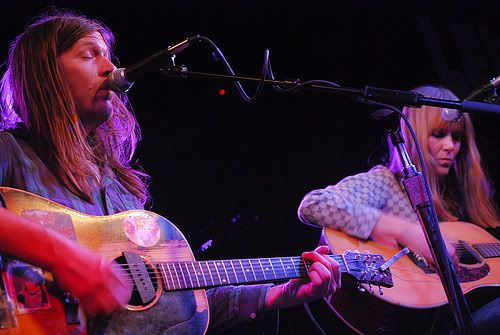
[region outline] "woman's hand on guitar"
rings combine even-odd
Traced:
[[[396,248],[402,246],[408,247],[410,250],[419,254],[426,259],[429,263],[433,264],[433,259],[422,229],[419,224],[417,224],[397,216],[386,214],[381,214],[379,220],[373,230],[371,236],[374,241]],[[452,244],[445,239],[445,245],[455,268],[458,266],[458,257]]]
[[[400,243],[408,248],[424,257],[429,263],[433,264],[434,262],[433,258],[424,234],[420,226],[413,224],[406,229],[399,239]],[[451,243],[443,235],[444,242],[449,255],[452,262],[456,269],[458,265],[458,257],[456,253],[455,249]]]
[[[329,250],[328,246],[320,246],[312,252],[304,252],[302,255],[303,259],[312,263],[309,269],[309,279],[293,279],[284,284],[270,288],[266,300],[266,308],[269,309],[283,308],[301,304],[331,295],[341,286],[341,273],[339,264],[334,260],[328,256]]]
[[[129,301],[131,294],[131,284],[126,273],[118,264],[114,263],[109,264],[104,258],[86,248],[73,243],[66,242],[64,248],[65,254],[59,255],[60,259],[55,264],[51,271],[56,279],[58,284],[63,290],[67,290],[71,295],[79,300],[81,306],[87,314],[94,315],[109,315],[114,311],[122,307]]]

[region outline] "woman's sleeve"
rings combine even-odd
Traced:
[[[367,172],[345,178],[335,185],[312,191],[305,196],[298,209],[298,215],[302,222],[313,225],[333,228],[362,239],[368,239],[383,210],[386,206],[397,183],[391,171],[384,167],[378,166]]]

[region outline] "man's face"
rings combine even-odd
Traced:
[[[103,84],[109,73],[116,68],[109,59],[110,57],[108,48],[102,36],[98,31],[87,35],[80,39],[69,49],[59,56],[59,61],[63,69],[76,105],[77,113],[80,120],[86,131],[90,132],[108,119],[112,112],[112,100],[114,93],[110,90],[104,87]]]

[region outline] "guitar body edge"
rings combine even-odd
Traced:
[[[377,286],[371,288],[364,284],[360,286],[346,278],[342,284],[342,289],[338,290],[327,303],[341,319],[358,333],[365,334],[430,334],[440,329],[449,327],[452,319],[444,290],[437,274],[426,274],[412,262],[410,258],[405,256],[390,267],[394,284],[392,288],[384,289],[380,292]],[[500,296],[500,258],[488,258],[487,262],[490,270],[486,276],[476,281],[461,283],[462,290],[466,296],[471,312]],[[347,250],[357,250],[380,254],[387,260],[400,250],[369,241],[363,241],[327,227],[324,231],[324,237],[333,251],[341,253]],[[464,222],[449,222],[439,224],[444,236],[451,240],[463,240],[474,243],[498,242],[495,238],[479,227]]]
[[[134,210],[103,217],[87,215],[73,210],[31,193],[1,186],[0,191],[5,200],[8,209],[13,212],[30,218],[75,240],[79,243],[101,254],[111,262],[125,251],[137,254],[148,262],[193,261],[194,257],[190,248],[182,233],[171,222],[157,214],[148,211]],[[116,312],[107,320],[90,320],[87,330],[83,313],[79,311],[81,323],[79,327],[67,326],[63,305],[58,294],[49,294],[50,308],[22,314],[16,309],[17,328],[0,329],[0,335],[19,335],[23,334],[44,335],[73,335],[90,333],[111,335],[118,334],[156,334],[160,335],[205,334],[209,322],[208,301],[204,290],[191,290],[163,292],[157,288],[155,304],[124,309]],[[155,229],[149,236],[134,235],[130,228],[132,223],[137,227],[141,225],[152,225]]]

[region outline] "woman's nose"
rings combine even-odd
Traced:
[[[449,151],[454,149],[454,143],[453,139],[451,135],[448,135],[443,138],[443,149]]]

